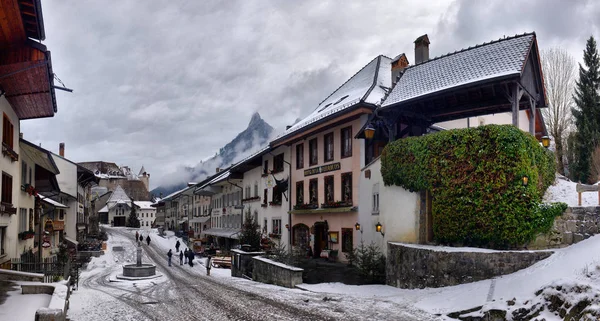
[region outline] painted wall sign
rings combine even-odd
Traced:
[[[338,161],[338,163],[334,163],[304,170],[304,176],[309,176],[332,171],[340,170],[341,169],[341,165]]]

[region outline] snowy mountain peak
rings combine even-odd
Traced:
[[[255,112],[252,116],[248,126],[249,128],[252,127],[257,126],[255,125],[259,124],[263,121],[259,113],[257,112]]]

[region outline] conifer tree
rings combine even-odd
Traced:
[[[596,42],[593,37],[589,37],[584,52],[584,66],[579,65],[579,78],[576,82],[575,92],[573,97],[576,107],[571,110],[573,114],[577,131],[575,134],[573,142],[573,161],[570,165],[570,175],[573,180],[585,183],[598,181],[598,177],[591,177],[591,160],[593,152],[600,142],[600,60],[597,49]]]
[[[240,245],[250,245],[251,250],[260,250],[261,235],[260,228],[257,221],[252,214],[251,208],[248,208],[245,214],[245,218],[243,226],[240,235]]]
[[[131,199],[131,209],[129,217],[126,225],[127,227],[140,228],[140,221],[137,216],[136,207],[136,206],[134,203],[133,199]]]

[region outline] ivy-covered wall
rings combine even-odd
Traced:
[[[566,208],[566,204],[541,205],[541,200],[544,193],[555,178],[555,165],[552,153],[540,146],[534,137],[511,125],[488,125],[474,128],[450,130],[428,135],[397,140],[387,145],[383,152],[381,171],[385,185],[399,185],[411,191],[430,190],[433,196],[433,219],[434,239],[442,244],[477,246],[502,249],[517,247],[531,241],[537,234],[549,231],[555,217],[561,214]],[[528,177],[528,184],[524,186],[523,177]]]

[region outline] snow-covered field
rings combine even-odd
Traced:
[[[544,196],[544,202],[550,203],[553,202],[563,202],[572,207],[578,207],[578,194],[576,191],[576,187],[577,183],[571,181],[567,178],[561,175],[557,174],[555,184],[549,187]],[[598,206],[599,204],[598,193],[594,192],[584,192],[582,195],[582,207],[589,206]],[[593,185],[599,185],[597,183]]]

